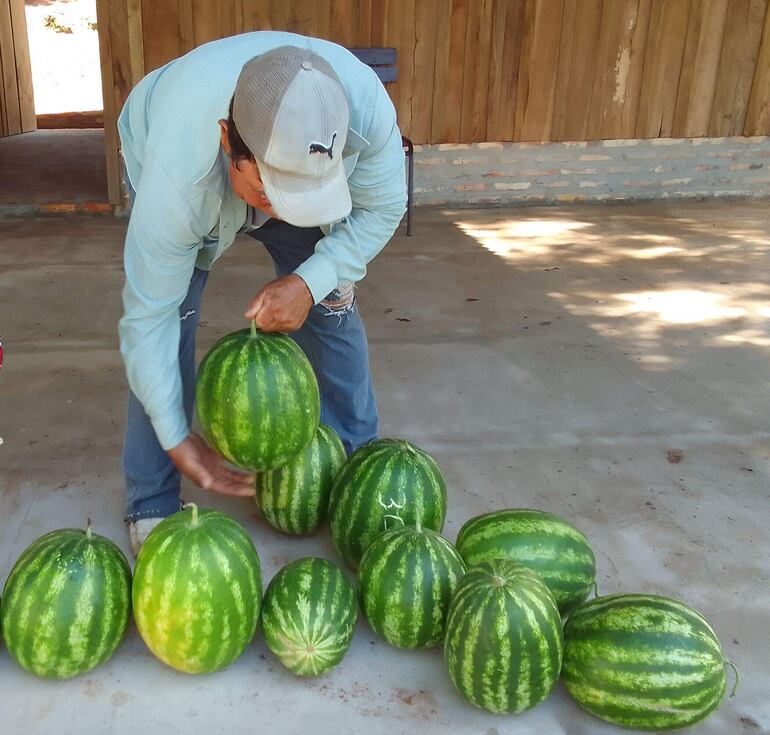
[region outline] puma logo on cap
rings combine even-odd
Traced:
[[[331,143],[328,147],[316,142],[312,142],[309,147],[309,154],[318,153],[326,153],[331,160],[333,157],[333,151],[332,151],[337,132],[335,132],[332,137]]]

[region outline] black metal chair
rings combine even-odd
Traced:
[[[397,78],[397,69],[396,65],[397,53],[396,48],[350,48],[349,50],[361,61],[373,69],[382,83],[386,85],[395,82]],[[412,236],[413,171],[413,157],[414,149],[412,141],[408,137],[402,136],[402,143],[407,161],[407,236]]]

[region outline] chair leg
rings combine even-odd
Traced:
[[[413,154],[414,150],[412,140],[402,136],[402,144],[405,149],[405,153],[407,160],[408,173],[407,180],[407,236],[412,236],[412,215],[413,193]]]

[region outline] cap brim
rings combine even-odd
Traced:
[[[281,220],[298,227],[315,227],[341,220],[350,214],[352,207],[349,188],[341,158],[332,171],[322,179],[312,178],[289,173],[272,167],[257,159],[257,164],[267,197],[273,209]]]

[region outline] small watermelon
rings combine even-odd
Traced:
[[[402,525],[414,526],[419,523],[422,528],[442,532],[446,511],[446,485],[439,467],[429,455],[406,441],[391,439],[380,439],[365,445],[351,455],[337,476],[332,491],[330,510],[330,531],[335,546],[347,564],[356,569],[365,550],[375,537],[384,530]]]
[[[264,597],[261,617],[264,636],[269,648],[290,671],[301,676],[315,676],[328,672],[343,659],[353,638],[357,616],[355,591],[343,571],[336,565],[324,559],[308,557],[292,562],[281,569],[270,582]]]
[[[50,532],[32,543],[22,554],[14,566],[4,588],[0,617],[7,648],[21,666],[37,676],[58,679],[66,679],[91,670],[111,657],[122,640],[130,616],[131,576],[129,564],[120,549],[108,538],[92,533],[90,521],[86,530],[66,529]]]
[[[315,374],[306,356],[294,341],[285,335],[258,332],[252,322],[251,329],[239,330],[220,339],[208,352],[199,366],[196,385],[196,410],[204,434],[213,447],[232,463],[251,470],[266,471],[281,466],[298,455],[311,441],[318,425],[320,410],[320,398]]]
[[[477,516],[466,522],[459,532],[456,545],[458,551],[469,566],[499,558],[516,561],[536,572],[553,593],[562,615],[567,615],[569,611],[586,599],[595,581],[595,557],[586,537],[569,522],[555,515],[538,510],[524,509],[508,509]]]
[[[444,650],[445,661],[452,682],[468,701],[479,707],[494,713],[518,713],[535,706],[547,697],[557,682],[562,662],[563,640],[561,621],[557,605],[549,589],[530,569],[510,560],[496,559],[470,568],[459,584],[449,610]]]
[[[375,632],[394,646],[413,649],[434,646],[443,641],[447,613],[452,595],[465,570],[463,561],[452,545],[433,530],[402,526],[382,533],[370,544],[363,556],[358,573],[359,594],[363,613]]]
[[[620,594],[597,598],[583,604],[573,611],[564,626],[565,643],[563,679],[568,691],[582,707],[597,717],[619,725],[640,730],[658,731],[686,727],[703,720],[721,704],[726,688],[725,658],[715,633],[702,615],[678,601],[657,595]]]
[[[289,534],[308,534],[327,520],[329,499],[334,478],[344,463],[346,456],[342,441],[331,427],[320,424],[312,441],[299,455],[280,468],[262,473],[256,473],[256,503],[265,519],[276,529]]]
[[[199,509],[189,502],[183,510],[164,519],[150,534],[141,549],[136,561],[133,590],[134,615],[138,630],[148,647],[161,661],[178,670],[189,673],[201,673],[219,670],[238,658],[253,637],[258,622],[261,599],[261,570],[259,558],[250,537],[236,521],[218,511]]]

